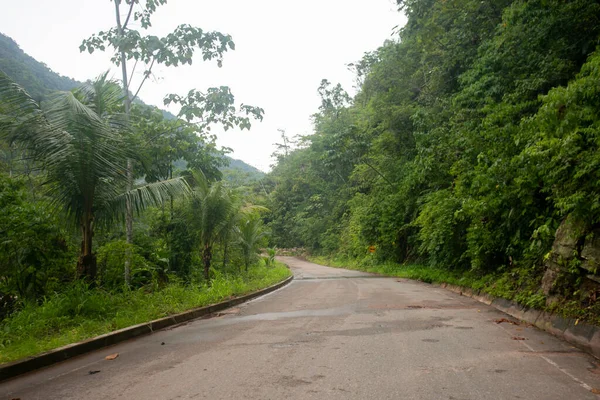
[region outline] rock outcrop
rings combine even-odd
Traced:
[[[569,215],[561,224],[556,232],[552,249],[545,261],[546,269],[542,281],[542,291],[546,296],[548,305],[556,301],[561,294],[560,278],[566,274],[575,275],[580,274],[585,278],[581,284],[585,292],[591,291],[595,293],[600,287],[600,276],[596,276],[600,265],[600,229],[591,227],[584,221]],[[573,273],[573,267],[579,272]]]

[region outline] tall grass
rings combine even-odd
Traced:
[[[218,274],[210,285],[195,285],[171,284],[159,290],[152,291],[146,288],[118,293],[113,293],[99,289],[90,289],[84,284],[75,284],[63,292],[46,298],[41,304],[29,304],[0,323],[0,363],[5,363],[133,325],[222,301],[231,297],[242,295],[270,286],[290,276],[290,272],[283,264],[277,263],[274,267],[268,268],[263,265],[252,267],[247,274],[233,276]]]

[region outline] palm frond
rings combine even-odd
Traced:
[[[251,214],[257,212],[259,213],[264,212],[268,212],[272,211],[268,208],[263,206],[251,204],[246,204],[241,207],[240,212],[244,214]]]
[[[43,159],[45,154],[52,153],[59,153],[64,146],[67,138],[64,133],[52,127],[38,103],[27,94],[25,90],[11,80],[0,70],[0,137],[12,143],[22,146],[28,150],[34,159]]]
[[[25,90],[9,78],[4,72],[0,71],[0,120],[2,123],[21,122],[23,118],[30,118],[41,115],[41,111],[37,102],[27,94]]]
[[[119,195],[111,195],[110,193],[104,198],[98,199],[96,215],[102,220],[109,222],[124,217],[126,210],[127,201],[130,201],[134,210],[138,213],[149,207],[162,205],[173,197],[188,197],[191,193],[191,189],[184,178],[180,177],[152,183],[141,186]]]
[[[106,75],[71,92],[58,92],[40,106],[21,88],[0,72],[0,135],[11,143],[16,143],[28,152],[46,172],[46,187],[56,206],[62,208],[77,224],[84,213],[93,213],[121,195],[127,178],[123,167],[130,152],[123,138],[127,120],[121,116],[120,94],[118,84],[106,79]],[[160,197],[160,189],[154,188],[151,195],[140,196],[145,202],[147,197]]]

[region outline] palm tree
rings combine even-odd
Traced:
[[[127,119],[121,112],[122,93],[117,83],[107,79],[106,73],[95,81],[70,92],[60,92],[43,104],[38,104],[20,87],[0,71],[0,135],[11,143],[17,143],[24,147],[39,164],[46,175],[45,184],[55,205],[63,210],[70,221],[81,230],[82,239],[77,268],[79,276],[94,280],[96,273],[96,258],[92,248],[93,229],[99,225],[109,225],[124,216],[128,201],[138,212],[148,206],[160,204],[169,199],[169,195],[189,192],[189,187],[181,177],[147,185],[125,192],[127,177],[123,168],[128,158],[136,154],[126,141]]]
[[[225,269],[229,261],[229,251],[232,238],[238,236],[239,231],[238,227],[242,221],[243,221],[256,213],[271,211],[268,208],[261,206],[250,204],[243,204],[239,196],[235,193],[231,193],[232,205],[231,211],[225,223],[222,227],[220,235],[220,241],[223,247],[223,268]]]
[[[251,215],[241,221],[237,228],[237,233],[240,246],[244,257],[245,269],[247,273],[250,264],[257,254],[261,239],[265,237],[267,234],[263,229],[262,221],[255,216]]]
[[[203,262],[204,277],[208,282],[210,279],[210,269],[212,258],[213,247],[215,243],[222,235],[223,231],[227,226],[235,207],[235,203],[228,188],[220,181],[210,184],[202,172],[193,172],[192,176],[194,185],[191,199],[190,208],[191,215],[189,216],[190,224],[195,225],[195,229],[198,233],[198,239]]]
[[[227,219],[223,225],[219,237],[219,241],[221,242],[223,249],[223,269],[227,268],[229,260],[229,252],[232,236],[235,232],[235,229],[240,219],[243,215],[242,208],[239,197],[234,194],[236,193],[231,193],[232,206],[231,211],[227,217]]]

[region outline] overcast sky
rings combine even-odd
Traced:
[[[162,98],[169,93],[185,94],[191,88],[202,90],[212,86],[229,85],[238,102],[259,106],[265,109],[265,117],[262,123],[254,123],[251,132],[219,132],[218,144],[235,149],[232,156],[266,171],[272,162],[270,156],[278,139],[278,128],[285,129],[290,136],[313,132],[309,116],[318,110],[319,100],[316,90],[322,78],[326,78],[335,83],[339,82],[352,94],[353,77],[345,65],[361,58],[364,52],[374,50],[390,37],[395,26],[404,24],[405,18],[397,12],[394,0],[169,0],[154,16],[151,34],[164,35],[180,24],[187,23],[208,30],[215,30],[232,35],[237,49],[227,54],[221,69],[212,63],[203,63],[198,56],[192,66],[154,68],[156,79],[145,84],[139,96],[147,103],[162,107]],[[83,39],[100,30],[110,29],[114,22],[114,5],[108,0],[4,0],[0,17],[0,31],[13,38],[25,52],[61,74],[82,81],[92,78],[111,68],[109,53],[80,53],[78,48]],[[120,77],[114,69],[114,78]]]

